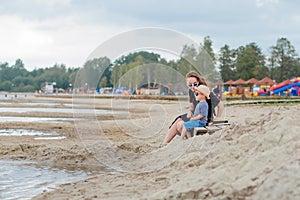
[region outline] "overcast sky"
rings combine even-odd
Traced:
[[[296,49],[298,55],[300,50],[300,5],[298,1],[290,0],[172,0],[122,0],[118,1],[110,0],[0,0],[0,62],[8,62],[11,66],[17,58],[21,58],[27,69],[33,69],[39,67],[47,67],[63,63],[69,67],[74,66],[78,67],[82,65],[93,50],[104,42],[119,34],[139,28],[156,27],[177,31],[189,37],[198,43],[202,42],[203,37],[209,36],[213,42],[213,47],[217,51],[227,43],[232,49],[254,42],[267,54],[269,47],[276,44],[276,40],[281,37],[286,37]]]

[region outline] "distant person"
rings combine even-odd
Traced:
[[[163,144],[167,144],[168,143],[179,133],[181,133],[181,138],[184,139],[192,137],[191,132],[195,127],[202,127],[206,126],[208,118],[208,109],[209,109],[207,101],[208,100],[210,99],[210,92],[208,87],[204,85],[200,85],[200,86],[193,88],[195,89],[194,94],[195,98],[198,102],[196,106],[194,111],[193,116],[190,117],[188,121],[184,121],[183,119],[179,118],[172,124],[163,142]]]
[[[242,90],[241,98],[243,101],[247,99],[247,98],[245,94],[245,89],[243,87]]]
[[[214,96],[218,97],[220,100],[222,97],[222,93],[221,89],[222,91],[221,86],[218,86],[216,87],[211,91],[216,95]]]

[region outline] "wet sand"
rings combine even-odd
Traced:
[[[76,99],[76,103],[81,102],[83,107],[92,109],[123,110],[129,110],[131,114],[119,115],[84,115],[80,113],[21,113],[23,117],[29,116],[48,117],[73,117],[81,119],[63,123],[39,123],[17,122],[0,123],[0,128],[22,128],[49,131],[53,131],[68,138],[63,140],[35,140],[33,136],[0,137],[0,154],[2,159],[25,160],[37,161],[50,166],[80,169],[92,171],[92,175],[83,180],[58,186],[55,190],[39,194],[33,199],[295,199],[300,196],[299,188],[300,184],[300,123],[297,117],[300,110],[300,104],[257,105],[227,106],[224,115],[232,123],[222,130],[211,135],[207,134],[183,141],[178,137],[165,147],[160,145],[174,116],[184,112],[188,103],[182,101],[111,99],[100,99],[94,102],[87,100]],[[8,105],[1,105],[1,107],[11,106],[15,107],[22,106],[24,102],[46,101],[51,102],[60,102],[59,107],[64,108],[64,104],[73,103],[70,99],[33,98],[18,101]],[[1,116],[20,116],[15,113],[1,113]]]

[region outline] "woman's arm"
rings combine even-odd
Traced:
[[[189,105],[189,110],[187,114],[187,117],[190,118],[193,116],[194,109],[194,105],[195,104],[191,103]]]

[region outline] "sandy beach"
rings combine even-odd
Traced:
[[[224,126],[223,129],[212,134],[201,135],[184,141],[177,137],[166,146],[160,146],[170,124],[175,116],[184,112],[189,104],[185,101],[112,99],[80,99],[36,98],[32,97],[13,101],[6,104],[1,104],[1,108],[33,108],[31,112],[0,112],[1,117],[48,117],[75,118],[68,123],[59,121],[51,123],[44,122],[0,122],[0,129],[30,129],[44,131],[53,131],[67,139],[59,140],[38,140],[31,136],[0,136],[0,153],[1,159],[17,160],[32,160],[51,167],[80,169],[90,172],[88,177],[79,181],[65,183],[50,191],[45,191],[32,199],[297,199],[300,195],[300,124],[298,117],[300,110],[300,104],[246,105],[226,106],[224,116],[229,119],[230,125]],[[74,109],[74,113],[62,112],[45,112],[33,111],[38,108],[48,108],[65,109],[70,107]],[[99,112],[103,110],[107,110],[106,115]],[[45,104],[44,102],[55,102],[55,104]],[[86,109],[79,112],[77,108]],[[84,112],[91,109],[92,113]]]

